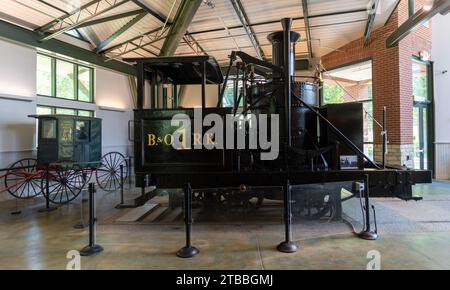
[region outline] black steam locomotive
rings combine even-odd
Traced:
[[[136,185],[144,190],[145,186],[154,185],[158,188],[184,188],[184,200],[187,228],[187,246],[177,254],[182,257],[194,256],[198,251],[190,245],[191,203],[193,199],[212,200],[222,204],[252,208],[261,204],[264,198],[283,200],[285,210],[286,240],[277,247],[282,252],[292,252],[298,250],[290,237],[290,226],[293,206],[297,212],[306,211],[320,217],[331,209],[339,214],[341,195],[340,189],[347,184],[350,192],[363,192],[366,198],[366,230],[361,234],[361,238],[376,239],[376,233],[370,230],[369,211],[369,188],[371,196],[399,197],[412,200],[412,186],[417,183],[431,183],[431,172],[388,166],[384,163],[386,139],[383,140],[383,163],[375,162],[365,155],[363,149],[363,106],[359,102],[318,106],[320,84],[316,78],[309,82],[296,82],[294,77],[295,69],[295,44],[301,35],[291,31],[291,19],[282,19],[283,31],[272,33],[268,37],[273,45],[273,56],[272,63],[257,59],[242,52],[231,52],[230,62],[225,79],[215,58],[207,56],[167,57],[136,59],[128,60],[137,62],[138,76],[138,107],[135,111],[134,122]],[[201,110],[179,107],[179,85],[201,85]],[[198,126],[173,126],[173,117],[181,114],[194,123],[199,110],[202,116],[214,114],[226,125],[220,130],[208,135],[213,127],[212,122]],[[277,157],[268,160],[260,153],[269,153],[267,148],[257,142],[255,148],[251,134],[256,128],[256,133],[278,141]],[[222,108],[225,90],[232,68],[241,87],[234,90],[234,108]],[[219,93],[217,107],[207,107],[206,84],[217,84]],[[260,120],[260,116],[266,116],[267,126],[261,126],[248,120]],[[182,148],[172,146],[175,141],[185,142],[188,138],[191,144]],[[211,150],[206,143],[217,144],[218,139],[229,146],[219,146]],[[240,119],[231,125],[226,123],[230,116]],[[145,94],[146,80],[150,85],[150,95]],[[239,137],[244,137],[244,146],[239,146]],[[226,133],[234,125],[233,135]],[[274,130],[270,130],[273,124],[279,124]],[[185,130],[180,139],[178,132]],[[245,133],[239,136],[238,128]],[[185,98],[195,98],[200,96],[185,96]],[[168,102],[170,92],[171,108]],[[168,85],[172,85],[171,93]]]

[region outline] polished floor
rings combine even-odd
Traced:
[[[436,182],[431,185],[422,185],[415,188],[416,194],[424,196],[424,202],[406,202],[390,199],[373,201],[377,208],[380,237],[379,241],[367,241],[359,239],[353,234],[353,229],[348,223],[341,221],[295,221],[293,238],[300,246],[300,251],[294,254],[279,253],[274,247],[284,238],[281,217],[264,224],[260,222],[222,223],[210,223],[198,222],[194,227],[193,242],[201,251],[199,255],[191,259],[179,259],[174,254],[184,243],[183,223],[116,223],[115,218],[127,210],[113,209],[119,199],[117,194],[99,193],[97,198],[99,223],[97,229],[97,242],[104,247],[105,251],[95,256],[81,258],[81,269],[366,269],[372,258],[373,249],[380,253],[380,269],[450,269],[450,182]],[[88,242],[88,229],[74,229],[74,225],[80,222],[82,201],[59,207],[56,211],[45,213],[37,212],[44,205],[43,200],[35,199],[28,201],[22,201],[17,204],[22,213],[18,215],[10,215],[17,205],[13,199],[0,203],[0,269],[65,269],[70,259],[66,258],[69,251],[82,249]],[[351,200],[344,205],[344,217],[359,230],[360,208],[357,200]]]

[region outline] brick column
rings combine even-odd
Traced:
[[[386,38],[394,31],[407,19],[408,15],[407,1],[401,1],[399,5],[390,18],[386,25],[375,30],[372,35],[370,44],[365,48],[363,37],[347,44],[337,50],[322,57],[322,65],[328,70],[340,66],[372,58],[373,84],[373,114],[376,120],[381,124],[383,107],[385,105],[387,109],[388,153],[387,158],[387,163],[393,165],[405,165],[413,168],[413,124],[412,57],[419,54],[419,51],[424,50],[431,52],[431,27],[422,26],[404,39],[396,46],[392,48],[386,48]],[[374,122],[374,148],[375,160],[381,161],[382,141],[380,127]],[[419,0],[415,8],[419,10],[424,1]]]

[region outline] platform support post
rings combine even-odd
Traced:
[[[195,256],[199,254],[199,250],[191,245],[191,239],[192,221],[193,223],[192,214],[192,189],[189,183],[184,187],[184,207],[185,219],[186,241],[186,245],[178,251],[176,255],[181,258],[190,258]]]
[[[46,165],[45,174],[45,194],[46,204],[45,208],[39,209],[38,212],[49,212],[53,211],[57,209],[57,207],[54,207],[50,206],[49,195],[49,165]]]
[[[291,227],[292,219],[292,207],[291,188],[289,180],[286,180],[286,184],[283,188],[284,192],[284,210],[285,232],[285,241],[281,242],[277,247],[278,251],[285,253],[293,253],[298,251],[299,247],[297,244],[292,241],[292,231]]]
[[[362,239],[369,240],[377,240],[379,236],[378,235],[376,230],[374,231],[371,230],[370,213],[369,189],[369,175],[366,174],[364,177],[364,188],[365,210],[365,223],[364,230],[358,234],[358,237]]]

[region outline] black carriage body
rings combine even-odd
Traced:
[[[102,148],[101,131],[101,119],[88,117],[61,115],[41,115],[35,116],[38,121],[38,144],[37,161],[38,165],[46,165],[54,163],[73,163],[83,168],[97,168],[100,164]]]

